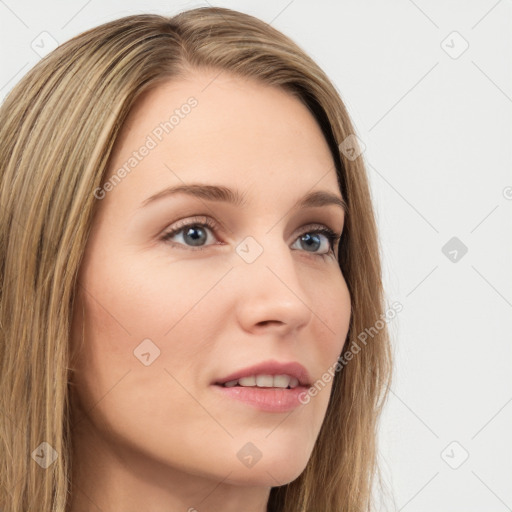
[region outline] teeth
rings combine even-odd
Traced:
[[[257,387],[273,387],[273,377],[269,375],[259,375],[257,376],[256,377],[256,383]]]
[[[256,377],[254,376],[250,376],[248,377],[244,377],[239,379],[238,382],[240,386],[256,386]]]
[[[283,388],[287,388],[290,383],[290,379],[292,378],[286,375],[278,375],[273,377],[273,386],[276,387]]]
[[[229,381],[224,384],[225,387],[233,387],[238,385],[244,387],[263,387],[268,388],[272,387],[279,388],[294,388],[298,386],[299,382],[297,378],[286,375],[278,375],[274,376],[268,375],[255,375],[241,378],[237,380]]]

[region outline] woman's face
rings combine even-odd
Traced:
[[[326,412],[332,384],[321,377],[337,360],[347,335],[351,310],[348,288],[337,261],[337,242],[332,255],[329,238],[318,230],[325,226],[338,234],[342,232],[345,212],[339,205],[293,207],[311,192],[324,192],[342,199],[331,154],[319,127],[305,106],[286,92],[229,75],[197,71],[186,79],[164,83],[141,97],[130,114],[115,147],[107,185],[96,191],[98,206],[80,273],[73,328],[73,347],[81,346],[73,379],[73,393],[79,416],[72,429],[85,468],[89,457],[103,460],[90,470],[99,473],[120,463],[157,485],[157,475],[184,475],[238,485],[270,487],[287,483],[298,477],[307,464]],[[286,378],[268,379],[267,374],[294,374],[294,367],[257,369],[256,390],[248,372],[248,386],[225,387],[218,385],[240,370],[269,361],[276,363],[296,362],[305,368],[308,385],[320,381],[324,389],[304,404],[297,400],[297,390],[267,388],[289,384]],[[199,183],[242,195],[243,205],[223,200],[226,194],[200,188],[196,194],[162,192]],[[196,226],[179,230],[182,222]],[[214,227],[198,225],[209,219]]]

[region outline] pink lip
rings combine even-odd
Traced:
[[[239,370],[213,383],[213,388],[224,395],[233,399],[241,401],[258,409],[267,412],[285,412],[293,409],[305,403],[301,401],[301,396],[305,395],[310,385],[311,379],[306,369],[300,364],[296,362],[280,363],[272,360]],[[276,388],[242,387],[237,386],[233,387],[224,387],[222,384],[245,377],[255,375],[283,375],[285,374],[298,379],[299,385],[294,389]]]
[[[256,375],[283,375],[285,374],[297,378],[301,386],[310,386],[311,379],[305,367],[296,362],[281,363],[274,360],[269,360],[234,372],[231,374],[218,380],[213,384],[222,384],[245,377]]]
[[[211,386],[216,392],[220,393],[224,396],[243,402],[262,411],[278,413],[286,412],[306,403],[303,400],[307,393],[308,388],[304,386],[298,386],[292,389],[276,388],[240,387],[225,387],[218,385]]]

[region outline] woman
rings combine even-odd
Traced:
[[[369,339],[359,336],[384,315],[378,239],[366,174],[346,108],[329,79],[290,39],[256,18],[224,8],[199,8],[168,18],[156,15],[131,15],[88,31],[63,44],[34,67],[11,92],[0,109],[1,222],[0,245],[2,280],[1,313],[1,507],[3,511],[152,510],[275,512],[369,510],[376,467],[377,423],[391,375],[389,340],[385,326]]]

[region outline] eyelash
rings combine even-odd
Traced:
[[[329,241],[330,251],[327,253],[310,253],[314,256],[319,256],[325,259],[331,255],[335,256],[334,247],[340,239],[342,235],[336,233],[326,226],[318,224],[313,224],[306,230],[300,234],[299,234],[297,238],[309,233],[319,233],[324,235]],[[209,218],[205,217],[200,221],[192,219],[192,220],[181,222],[171,230],[167,232],[162,236],[162,240],[168,243],[174,244],[170,239],[171,238],[185,229],[189,227],[206,227],[216,232],[219,227],[216,222]],[[189,250],[196,251],[204,250],[209,246],[201,247],[194,247],[186,246]],[[182,244],[175,244],[177,245],[184,245]]]

